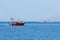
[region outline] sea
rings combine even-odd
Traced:
[[[25,25],[23,26],[10,26],[8,25],[12,22],[0,22],[0,40],[60,40],[60,22],[25,22]]]

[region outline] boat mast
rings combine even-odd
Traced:
[[[13,22],[15,20],[12,18],[9,19]]]

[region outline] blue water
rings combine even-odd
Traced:
[[[25,25],[23,26],[11,26],[7,25],[11,22],[0,22],[0,40],[60,40],[60,22],[49,22],[45,23],[35,22],[25,22]]]

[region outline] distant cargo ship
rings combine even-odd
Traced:
[[[45,23],[48,21],[44,20],[39,21]]]

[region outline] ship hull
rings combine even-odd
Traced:
[[[15,24],[13,23],[8,25],[13,26],[24,26],[25,23],[17,23]]]
[[[24,26],[24,23],[20,23],[22,24],[10,24],[13,26]]]

